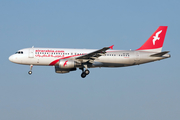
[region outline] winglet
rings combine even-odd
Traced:
[[[113,45],[108,48],[113,49],[114,45]]]

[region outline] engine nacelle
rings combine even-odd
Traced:
[[[72,60],[62,59],[60,60],[59,61],[59,68],[64,69],[69,69],[77,67],[76,66],[76,65],[75,61]]]
[[[70,72],[71,71],[75,71],[76,69],[77,68],[65,69],[59,68],[59,66],[55,66],[55,72],[57,73],[61,73],[61,74]]]

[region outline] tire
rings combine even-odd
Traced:
[[[84,72],[82,72],[81,77],[84,78],[86,77],[86,73]]]
[[[32,71],[29,71],[28,74],[31,75],[32,73]]]
[[[84,71],[87,76],[90,72],[89,70],[88,70],[86,70]]]

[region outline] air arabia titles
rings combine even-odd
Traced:
[[[64,51],[62,50],[35,50],[35,57],[64,57]]]
[[[49,52],[62,53],[63,52],[64,54],[64,51],[60,50],[37,50],[34,52]]]

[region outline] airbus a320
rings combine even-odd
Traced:
[[[17,51],[17,52],[9,57],[9,60],[14,63],[26,65],[30,65],[30,70],[28,73],[30,76],[32,73],[32,68],[34,65],[45,66],[54,66],[55,68],[55,72],[58,73],[68,73],[72,71],[76,71],[78,67],[81,71],[82,69],[81,77],[84,78],[90,73],[89,68],[104,67],[123,67],[137,65],[155,61],[165,59],[170,57],[169,51],[163,51],[162,53],[162,49],[167,29],[167,26],[159,26],[158,28],[143,45],[139,48],[135,50],[112,50],[114,45],[100,49],[76,49],[54,48],[34,48],[36,47],[22,49]]]

